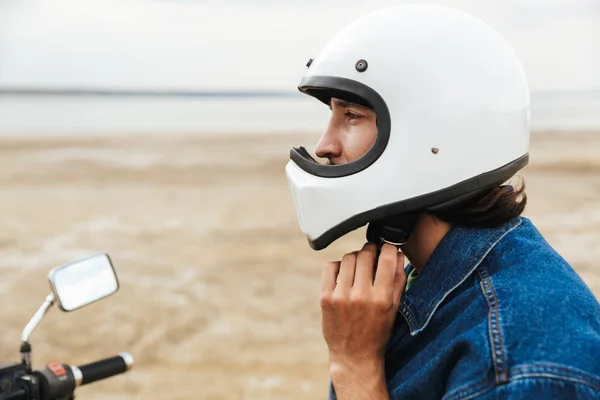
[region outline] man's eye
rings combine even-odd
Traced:
[[[347,111],[345,114],[345,116],[349,117],[352,120],[362,118],[362,116],[354,113],[350,111]]]

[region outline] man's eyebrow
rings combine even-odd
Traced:
[[[342,108],[354,107],[365,110],[371,110],[367,107],[356,103],[349,102],[344,100],[337,99],[334,99],[333,101],[336,106]]]

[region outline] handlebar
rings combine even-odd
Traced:
[[[28,392],[24,389],[18,389],[16,390],[11,392],[7,394],[4,394],[0,395],[0,397],[4,400],[20,400],[26,398]]]
[[[38,376],[40,384],[41,400],[53,400],[57,398],[62,398],[73,393],[76,387],[88,384],[126,372],[132,368],[134,364],[134,360],[130,353],[120,353],[119,355],[80,366],[70,366],[62,363],[54,362],[49,363],[44,369],[33,373]]]
[[[108,358],[77,367],[70,367],[75,377],[76,386],[83,385],[114,376],[126,372],[132,368],[134,364],[134,360],[131,354],[125,352],[113,357]]]
[[[115,356],[80,366],[71,366],[58,362],[50,362],[42,369],[31,372],[25,363],[14,363],[0,365],[0,400],[58,400],[73,399],[75,389],[80,386],[111,377],[128,371],[134,366],[134,360],[130,353],[121,353]]]

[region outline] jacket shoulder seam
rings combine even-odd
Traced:
[[[495,383],[498,384],[508,381],[507,365],[503,337],[502,338],[501,324],[498,306],[498,298],[494,289],[490,276],[484,267],[481,265],[477,268],[477,272],[480,277],[480,287],[488,305],[488,333],[492,352],[492,356],[495,378]]]

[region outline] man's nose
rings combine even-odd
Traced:
[[[316,156],[322,158],[327,158],[331,162],[333,162],[342,155],[342,145],[340,139],[338,130],[334,127],[330,125],[319,141],[316,147],[315,152]]]

